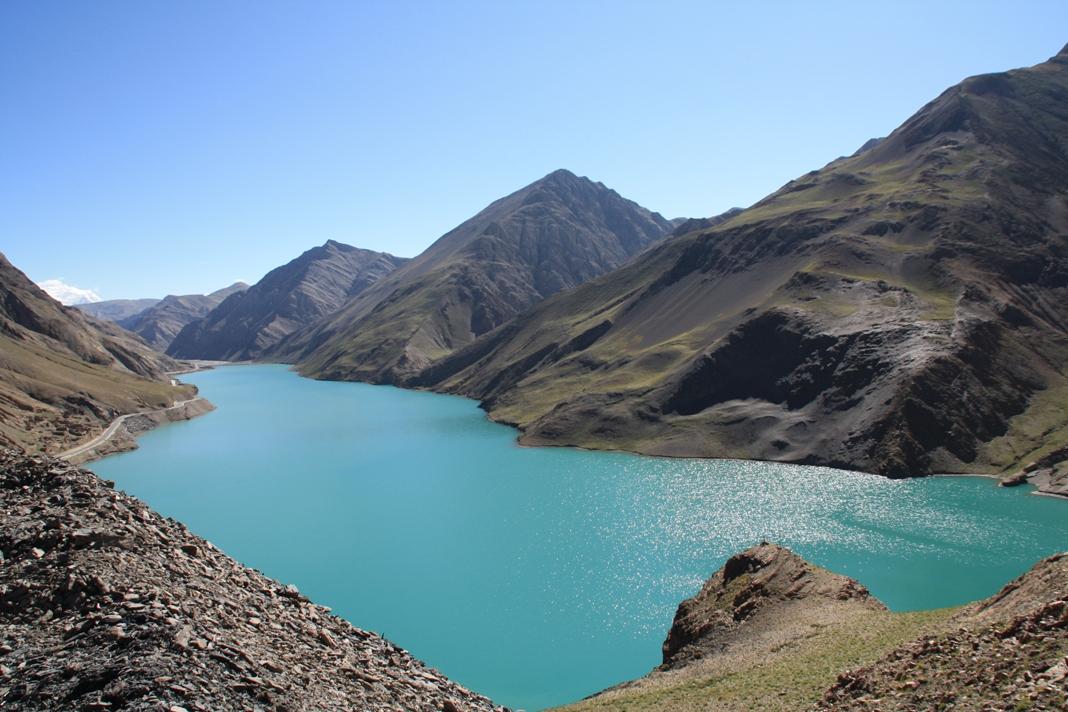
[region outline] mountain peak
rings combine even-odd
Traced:
[[[560,179],[558,178],[573,179],[578,178],[578,176],[572,172],[563,168],[552,171],[544,179]]]
[[[1060,51],[1056,56],[1059,57],[1068,57],[1068,44],[1066,44]]]
[[[588,179],[581,177],[566,169],[561,168],[553,171],[534,183],[533,186],[544,185],[573,185],[584,181],[588,181]]]
[[[205,296],[212,297],[223,299],[233,293],[247,290],[251,286],[242,281],[238,281],[226,287],[210,293]]]
[[[302,373],[328,374],[332,377],[397,383],[448,356],[547,297],[572,288],[612,270],[671,231],[669,222],[596,182],[560,168],[499,199],[439,239],[398,274],[374,286],[323,322],[297,334],[270,356],[299,360]]]
[[[270,271],[254,285],[238,292],[235,285],[229,288],[241,296],[227,295],[198,320],[187,323],[166,348],[187,358],[203,358],[211,360],[245,360],[259,358],[268,346],[272,346],[298,328],[315,321],[331,312],[406,261],[388,254],[359,248],[330,239],[321,245],[308,249],[287,263]]]

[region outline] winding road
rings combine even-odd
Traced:
[[[189,404],[202,399],[201,395],[196,397],[177,402],[166,408],[155,410],[141,411],[120,416],[111,422],[103,432],[88,442],[76,446],[58,455],[59,459],[69,460],[94,449],[111,439],[126,420],[132,417],[154,413],[163,413]]]

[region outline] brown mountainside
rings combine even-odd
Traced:
[[[171,386],[163,371],[178,367],[174,361],[151,350],[142,340],[109,322],[99,321],[78,310],[58,304],[0,254],[0,436],[0,444],[50,451],[60,451],[102,428],[119,414],[166,406],[193,395],[193,388]]]
[[[252,287],[228,297],[202,318],[187,325],[173,341],[167,353],[178,358],[221,360],[256,360],[295,330],[316,322],[336,310],[349,299],[359,294],[408,261],[389,254],[362,249],[330,240],[323,245],[310,249],[290,262],[271,271]]]
[[[241,281],[206,295],[168,295],[155,304],[137,313],[116,321],[124,328],[140,336],[157,351],[166,352],[173,340],[184,327],[207,314],[229,296],[247,289],[248,285]]]
[[[294,334],[271,355],[281,360],[297,361],[300,372],[319,378],[394,382],[410,375],[467,344],[550,295],[567,290],[619,266],[671,231],[671,223],[602,185],[561,169],[494,203],[441,238],[409,264],[364,292],[326,320]]]
[[[527,442],[620,448],[656,454],[751,458],[825,464],[900,476],[942,472],[996,472],[1012,469],[1068,442],[1065,369],[1068,365],[1068,54],[1034,67],[969,78],[932,101],[884,140],[800,178],[720,224],[667,241],[624,268],[546,302],[409,379],[407,383],[481,398],[493,418],[519,425]]]

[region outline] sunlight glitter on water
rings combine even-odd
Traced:
[[[950,606],[989,595],[1043,556],[1068,547],[1068,503],[1004,489],[978,477],[896,481],[832,469],[752,462],[654,458],[560,448],[517,448],[513,429],[490,422],[472,400],[363,384],[310,382],[279,366],[241,366],[200,373],[190,378],[219,409],[204,417],[152,431],[141,440],[141,450],[97,462],[93,469],[221,547],[236,558],[302,590],[359,626],[381,632],[453,678],[510,706],[534,709],[567,702],[644,673],[659,662],[660,646],[679,601],[693,593],[731,555],[764,539],[786,545],[812,561],[860,580],[894,610]]]

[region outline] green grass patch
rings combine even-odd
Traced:
[[[747,664],[725,660],[723,665],[710,666],[710,674],[667,676],[636,689],[619,691],[564,708],[576,712],[606,710],[635,712],[645,710],[793,710],[805,708],[817,701],[842,672],[874,662],[892,650],[939,627],[957,608],[905,613],[873,611],[853,616],[834,625],[812,629],[811,634],[801,640]]]

